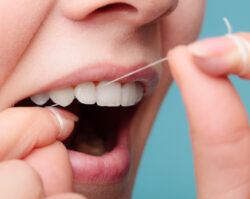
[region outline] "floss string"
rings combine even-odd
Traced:
[[[232,27],[229,21],[225,16],[223,19],[226,25],[228,33],[225,36],[231,39],[235,42],[238,47],[239,51],[242,56],[243,64],[243,68],[241,76],[242,75],[244,75],[246,73],[248,60],[248,54],[247,49],[250,53],[250,43],[246,40],[245,39],[235,35],[233,35]],[[166,57],[152,63],[141,68],[126,74],[109,82],[103,86],[107,86],[113,83],[125,78],[142,71],[161,63],[166,61],[169,59]]]
[[[54,114],[58,121],[60,128],[60,133],[59,131],[58,137],[60,137],[62,135],[64,126],[62,117],[60,115],[55,109],[55,107],[54,109],[51,105],[50,107],[45,107],[48,109]]]

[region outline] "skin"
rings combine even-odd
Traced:
[[[94,1],[84,0],[56,0],[52,1],[36,0],[11,1],[0,0],[0,38],[0,63],[1,67],[0,84],[0,122],[1,136],[0,142],[1,150],[0,158],[2,162],[0,166],[0,198],[40,199],[46,196],[53,199],[60,198],[81,199],[79,195],[61,194],[65,192],[79,192],[90,198],[115,198],[128,199],[131,195],[135,177],[146,141],[160,105],[172,80],[171,74],[166,64],[163,68],[161,81],[153,94],[145,98],[132,122],[131,133],[131,139],[132,163],[130,172],[126,179],[116,185],[102,186],[80,186],[72,182],[72,175],[69,159],[65,148],[60,141],[64,140],[72,131],[76,118],[69,113],[63,112],[64,124],[63,133],[59,135],[60,128],[56,118],[50,111],[42,108],[9,108],[16,102],[28,96],[50,82],[79,68],[79,64],[89,64],[93,61],[104,60],[127,66],[147,58],[149,62],[163,56],[168,55],[170,59],[169,64],[171,71],[180,88],[188,114],[196,168],[198,198],[249,198],[250,149],[249,129],[245,111],[236,92],[228,80],[224,76],[219,78],[215,76],[217,68],[210,72],[199,68],[198,64],[193,62],[191,53],[187,46],[172,48],[180,44],[186,45],[196,39],[201,27],[204,11],[205,1],[199,0],[159,0],[156,6],[154,0],[121,1],[131,5],[138,10],[125,15],[108,11],[108,13],[89,16],[95,10],[105,5],[120,2],[115,0]],[[232,73],[239,74],[242,63],[238,61],[233,64],[229,62],[220,69],[220,74],[226,75]],[[235,118],[228,118],[228,111],[231,111]],[[46,164],[48,159],[54,162],[50,166]],[[220,123],[214,120],[215,116],[221,119]],[[198,87],[202,83],[207,89]],[[100,26],[103,32],[96,31]],[[199,110],[195,104],[200,103]],[[26,184],[21,183],[25,177]],[[245,33],[242,37],[250,37]],[[53,176],[61,176],[60,179]]]

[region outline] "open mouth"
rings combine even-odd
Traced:
[[[137,82],[121,83],[114,83],[106,86],[106,81],[99,82],[86,82],[69,88],[59,89],[37,94],[18,102],[15,106],[49,106],[56,105],[61,107],[78,116],[79,119],[71,136],[63,142],[69,151],[73,172],[75,182],[87,184],[103,184],[112,183],[121,180],[128,172],[130,163],[129,138],[129,129],[131,121],[139,103],[143,97],[143,88],[141,84]]]
[[[54,79],[46,85],[41,85],[39,89],[29,93],[24,94],[22,99],[16,99],[15,106],[58,106],[71,112],[78,116],[79,120],[76,124],[75,128],[71,135],[64,143],[67,148],[72,168],[74,184],[81,185],[87,184],[88,185],[105,185],[120,182],[129,174],[131,161],[130,140],[131,127],[136,115],[140,103],[144,96],[151,94],[158,85],[159,77],[159,71],[151,68],[132,75],[121,81],[108,84],[106,83],[144,66],[146,64],[139,64],[129,67],[120,66],[120,67],[110,64],[99,64],[83,67],[64,76],[60,76]]]

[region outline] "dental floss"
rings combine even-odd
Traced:
[[[232,27],[229,21],[225,16],[223,19],[226,25],[228,33],[225,36],[231,39],[235,42],[238,47],[239,51],[242,56],[243,66],[242,74],[239,75],[243,75],[246,73],[248,60],[248,54],[247,49],[250,53],[250,43],[245,39],[235,35],[233,35]],[[131,72],[127,74],[113,80],[105,84],[104,86],[107,86],[113,83],[130,76],[136,73],[140,72],[156,65],[160,63],[164,62],[168,60],[168,57],[165,57],[141,68]]]
[[[125,78],[134,74],[140,72],[156,65],[166,61],[168,60],[168,57],[164,57],[166,58],[163,58],[154,62],[143,67],[129,73],[127,73],[127,74],[113,80],[105,84],[104,86],[107,86],[113,83]]]
[[[232,34],[232,27],[229,21],[225,16],[223,19],[224,23],[225,22],[227,29],[228,33],[226,34]]]
[[[61,116],[55,109],[56,108],[52,107],[54,105],[51,106],[45,107],[49,110],[54,114],[58,121],[60,127],[60,131],[58,135],[58,138],[62,135],[64,126],[62,117]]]
[[[125,78],[142,71],[154,66],[160,63],[164,62],[168,60],[168,57],[165,57],[150,64],[136,70],[126,74],[127,75],[124,75],[111,81],[110,81],[103,86],[107,86],[120,80]],[[232,28],[230,24],[228,19],[225,16],[223,19],[227,27],[228,31],[227,36],[230,36],[231,38],[232,32]],[[239,45],[239,48],[241,48],[243,47]]]
[[[247,73],[248,67],[248,50],[250,53],[250,43],[245,39],[239,36],[235,35],[232,34],[232,28],[230,24],[228,19],[225,16],[223,19],[226,24],[228,31],[228,32],[225,36],[231,39],[237,46],[240,53],[242,57],[242,62],[243,62],[241,74],[240,72],[239,76],[243,76]]]

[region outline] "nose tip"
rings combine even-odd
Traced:
[[[94,16],[92,17],[99,16],[102,14],[109,14],[109,16],[112,16],[112,19],[123,19],[129,21],[133,24],[137,25],[141,25],[146,24],[170,13],[177,7],[178,0],[163,0],[159,2],[155,2],[155,0],[101,0],[103,1],[97,0],[64,0],[61,6],[63,14],[68,18],[75,21],[79,21],[87,19],[89,17]]]

